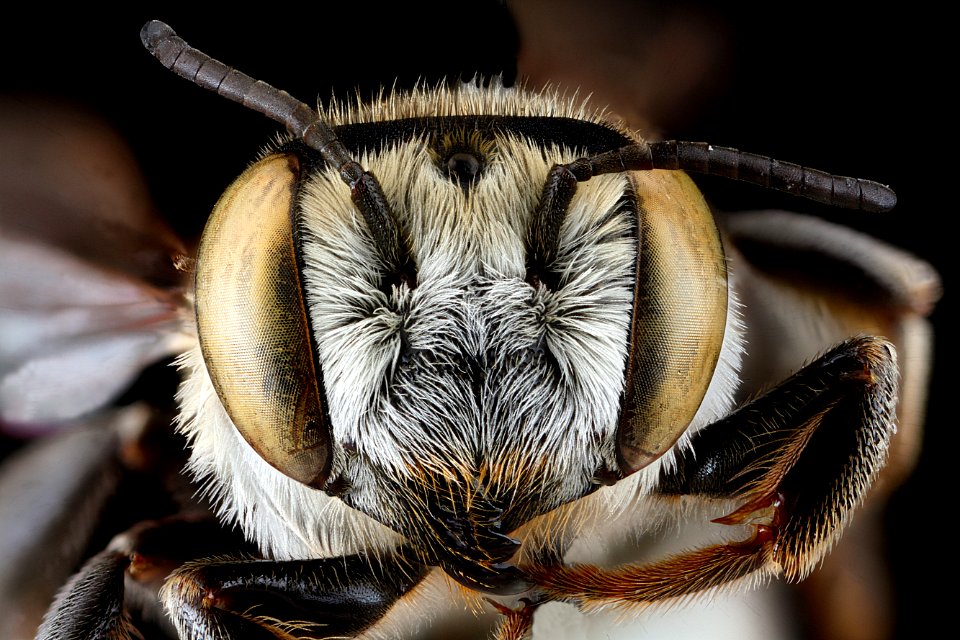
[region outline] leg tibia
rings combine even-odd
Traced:
[[[779,502],[775,559],[789,580],[800,580],[816,566],[843,531],[854,509],[859,506],[886,460],[890,438],[895,430],[894,421],[897,392],[897,366],[892,346],[876,338],[860,338],[843,343],[761,397],[694,436],[691,450],[679,457],[677,468],[662,477],[661,491],[666,494],[697,494],[709,497],[744,499],[742,507],[720,522],[734,523],[752,521],[752,515]]]
[[[662,561],[644,565],[625,565],[611,570],[587,565],[524,568],[549,599],[573,601],[585,610],[608,606],[626,606],[650,604],[687,597],[746,578],[763,579],[776,572],[776,565],[771,561],[772,545],[765,532],[761,532],[752,540],[739,544],[716,545],[675,556]]]
[[[107,550],[91,558],[60,592],[37,632],[37,640],[125,640],[142,637],[131,625],[123,606],[124,576],[129,560],[126,554]]]
[[[394,603],[426,575],[426,567],[412,565],[397,558],[386,558],[379,564],[358,556],[283,562],[234,559],[213,559],[187,564],[170,577],[160,595],[183,640],[218,637],[233,640],[251,638],[298,638],[353,637],[380,619]]]

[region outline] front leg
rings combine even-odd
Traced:
[[[718,522],[729,524],[753,524],[756,533],[750,541],[709,546],[646,565],[629,565],[609,570],[589,566],[555,567],[523,567],[549,599],[571,601],[585,607],[640,605],[685,597],[744,578],[782,574],[789,580],[800,580],[813,570],[838,538],[884,464],[893,427],[898,376],[893,346],[880,339],[863,337],[843,343],[762,396],[727,417],[699,431],[693,439],[691,449],[680,454],[674,467],[663,472],[658,490],[666,496],[694,495],[709,498],[740,499],[743,505]]]
[[[747,521],[752,514],[781,499],[774,558],[789,581],[801,580],[815,568],[839,537],[885,463],[891,436],[895,433],[895,412],[898,376],[894,348],[887,342],[873,338],[858,338],[839,345],[771,391],[695,436],[692,449],[680,457],[676,470],[663,476],[660,488],[664,494],[696,494],[718,498],[733,497],[746,498],[744,505],[721,521],[732,524]]]
[[[247,560],[232,558],[203,560],[186,564],[171,576],[161,592],[161,598],[182,640],[218,639],[235,640],[354,637],[382,618],[393,605],[427,575],[429,567],[410,561],[396,553],[374,559],[358,556],[296,561]]]
[[[224,529],[211,519],[180,515],[160,521],[142,523],[114,538],[107,549],[89,560],[60,592],[38,631],[37,640],[126,640],[143,637],[138,624],[163,614],[152,610],[159,597],[173,626],[166,631],[185,640],[236,640],[353,637],[382,618],[395,603],[426,576],[430,568],[406,558],[404,549],[370,559],[358,556],[283,562],[255,559],[254,552],[235,532]]]

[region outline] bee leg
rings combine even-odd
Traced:
[[[878,338],[862,337],[842,343],[770,391],[721,420],[696,433],[691,448],[678,455],[677,465],[661,473],[660,492],[669,496],[689,495],[742,501],[739,508],[716,522],[753,525],[754,537],[743,542],[709,546],[643,566],[628,565],[608,570],[589,566],[523,568],[550,599],[575,601],[585,608],[648,603],[687,596],[743,578],[760,579],[781,573],[790,581],[801,579],[813,570],[837,539],[882,467],[894,428],[897,376],[895,352],[890,344]]]
[[[116,640],[141,637],[140,633],[133,625],[123,606],[124,576],[129,563],[129,555],[118,551],[106,550],[87,561],[78,573],[74,575],[61,591],[37,632],[36,640],[77,639]]]
[[[0,628],[0,638],[33,637],[56,594],[83,562],[86,550],[102,548],[105,521],[122,520],[136,509],[124,508],[122,514],[117,514],[115,497],[132,478],[123,452],[135,450],[134,442],[143,433],[149,432],[150,413],[134,405],[122,410],[99,414],[71,424],[60,432],[35,441],[9,457],[0,468],[0,577]]]
[[[182,639],[186,640],[212,637],[241,639],[282,638],[354,637],[378,621],[406,593],[417,585],[428,573],[429,567],[397,556],[374,559],[359,555],[311,560],[279,561],[218,558],[187,563],[169,578],[161,593],[161,598]]]
[[[532,630],[534,613],[537,607],[546,600],[540,599],[521,598],[519,608],[512,609],[491,599],[487,600],[502,616],[490,637],[494,640],[522,640],[529,637]]]
[[[114,434],[98,425],[86,425],[34,443],[8,458],[0,468],[0,548],[4,549],[0,564],[0,610],[9,612],[0,619],[0,637],[31,637],[57,591],[81,562],[84,548],[96,527],[97,517],[113,491],[120,476],[118,463],[114,454],[116,438]]]
[[[889,569],[883,523],[890,495],[913,472],[921,447],[933,348],[932,328],[926,318],[943,292],[939,276],[930,264],[880,240],[820,218],[782,211],[736,213],[718,219],[742,308],[747,341],[751,348],[741,370],[742,384],[738,394],[745,399],[756,395],[762,381],[782,379],[816,354],[848,336],[862,334],[883,335],[896,346],[901,377],[897,414],[897,432],[892,440],[887,463],[855,521],[821,568],[799,586],[797,604],[808,633],[820,638],[875,640],[892,635],[895,616],[894,587]]]
[[[120,639],[141,637],[142,624],[152,625],[151,620],[162,620],[163,614],[156,604],[158,592],[166,576],[189,559],[210,555],[243,552],[247,547],[238,533],[222,528],[212,516],[204,512],[195,514],[183,514],[156,521],[146,521],[115,537],[105,550],[89,559],[58,593],[37,632],[36,640],[51,640],[65,638]],[[165,630],[171,634],[175,630],[170,626]]]

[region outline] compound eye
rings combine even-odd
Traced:
[[[720,238],[713,217],[700,192],[687,175],[679,171],[646,171],[631,173],[639,203],[639,234],[633,316],[623,404],[617,433],[617,453],[621,474],[628,475],[648,465],[668,451],[685,431],[702,403],[716,368],[724,338],[728,299],[726,265]]]
[[[198,254],[196,272],[196,314],[201,349],[209,376],[227,413],[244,438],[264,460],[284,474],[311,487],[322,488],[328,477],[331,458],[329,423],[322,401],[318,364],[312,347],[294,240],[294,205],[300,167],[296,156],[279,154],[264,158],[245,171],[220,198],[204,230]]]

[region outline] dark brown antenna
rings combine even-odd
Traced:
[[[383,257],[390,266],[412,285],[415,279],[412,275],[412,261],[401,239],[398,226],[380,185],[374,176],[365,170],[354,160],[331,128],[321,120],[317,111],[283,91],[234,69],[192,47],[176,34],[171,27],[160,21],[150,21],[141,29],[141,39],[146,49],[168,69],[195,84],[259,112],[284,125],[290,133],[302,139],[306,145],[320,153],[323,159],[337,170],[346,184],[350,187],[352,198],[363,216]]]
[[[619,149],[574,161],[567,166],[580,182],[594,175],[626,171],[656,169],[681,170],[725,177],[804,197],[828,205],[871,212],[883,212],[891,210],[896,204],[896,196],[893,189],[873,181],[830,174],[822,171],[731,148],[714,146],[707,143],[660,141],[625,146]]]

